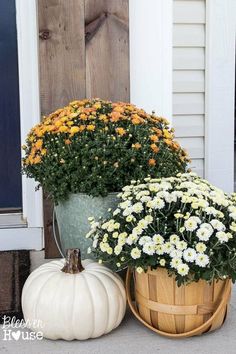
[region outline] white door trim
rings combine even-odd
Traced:
[[[173,0],[129,0],[129,25],[130,47],[130,101],[151,113],[154,109],[158,115],[162,115],[171,121],[172,115],[172,30],[173,26],[172,13]]]
[[[236,2],[233,0],[206,0],[206,99],[205,106],[206,121],[205,125],[206,129],[205,136],[205,154],[206,158],[205,163],[205,177],[212,183],[228,192],[233,192],[234,176],[234,89],[235,67],[235,44]]]
[[[32,126],[40,122],[40,108],[39,85],[38,41],[37,4],[37,0],[16,0],[16,14],[17,32],[18,54],[19,82],[21,130],[21,142],[24,142],[27,134]],[[43,249],[43,218],[42,195],[42,191],[35,192],[36,183],[31,179],[22,176],[22,182],[23,218],[26,222],[26,227],[0,229],[0,250],[23,249]]]

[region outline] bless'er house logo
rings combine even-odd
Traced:
[[[16,319],[16,317],[12,317],[4,315],[2,319],[3,320],[2,329],[3,333],[2,340],[7,341],[16,340],[14,341],[21,340],[42,340],[43,338],[43,334],[42,330],[43,328],[43,324],[41,320],[27,321]],[[28,327],[32,328],[36,328],[38,329],[34,331],[24,330]]]

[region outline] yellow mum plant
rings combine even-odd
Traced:
[[[68,106],[60,109],[43,118],[42,122],[31,129],[24,145],[25,155],[23,159],[23,171],[27,176],[35,179],[53,198],[55,202],[66,199],[70,193],[86,193],[93,196],[105,196],[109,193],[119,191],[132,180],[142,179],[148,175],[152,177],[165,177],[172,176],[185,171],[189,160],[185,152],[174,138],[174,133],[167,120],[154,114],[148,114],[143,110],[129,103],[105,101],[98,99],[72,101]]]

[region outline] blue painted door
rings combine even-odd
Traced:
[[[20,141],[20,123],[19,100],[18,73],[17,46],[16,19],[15,0],[1,0],[0,3],[0,211],[4,208],[21,208],[22,204],[21,187],[21,180]]]

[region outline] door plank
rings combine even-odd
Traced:
[[[86,97],[99,97],[103,99],[125,101],[129,101],[129,41],[128,18],[128,0],[85,0],[85,4],[86,42]],[[88,36],[89,30],[94,24],[94,32]]]
[[[74,99],[85,97],[85,53],[84,30],[84,1],[70,0],[71,1],[57,0],[39,0],[39,31],[40,71],[41,105],[42,113],[46,114],[66,104]]]

